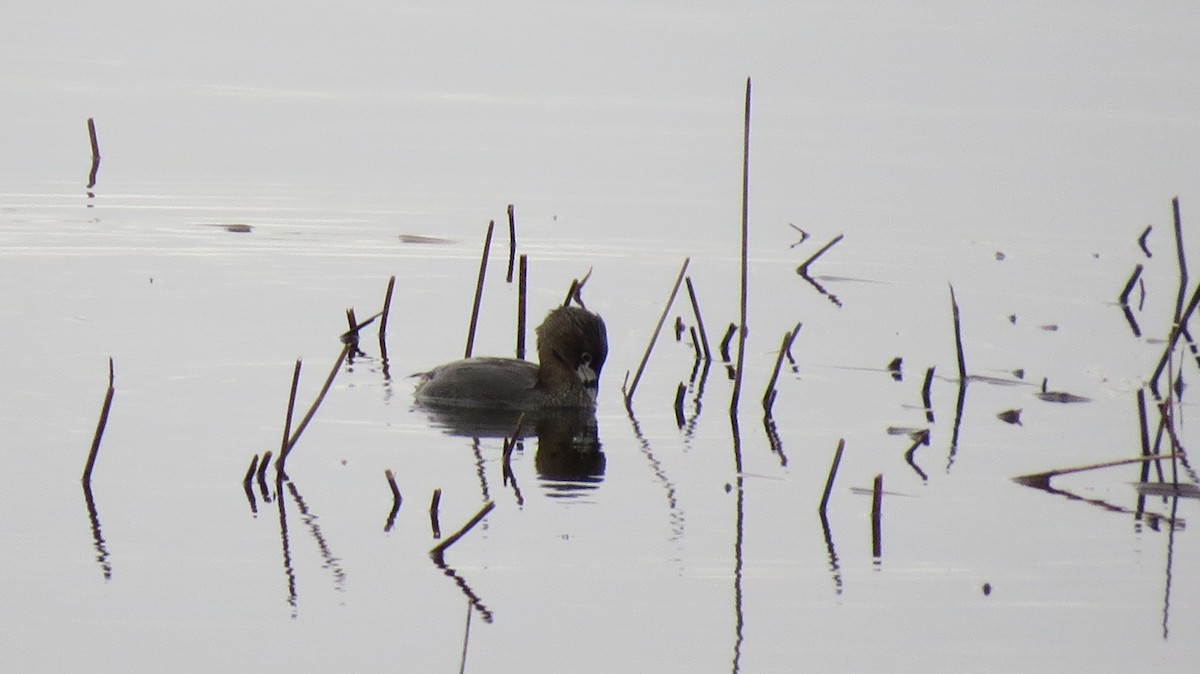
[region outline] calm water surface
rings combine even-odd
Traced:
[[[726,8],[499,6],[259,5],[232,13],[130,2],[111,9],[65,3],[13,9],[17,37],[0,46],[0,127],[0,544],[0,663],[7,669],[620,671],[1125,670],[1144,665],[1176,672],[1195,665],[1200,627],[1196,498],[1138,497],[1136,464],[1054,478],[1055,494],[1014,483],[1014,476],[1138,456],[1137,396],[1161,355],[1179,288],[1170,199],[1181,196],[1185,247],[1193,251],[1200,150],[1195,10],[1185,4],[966,11],[954,4]],[[529,254],[531,327],[591,268],[584,299],[608,321],[610,348],[596,421],[605,460],[574,480],[547,471],[533,438],[512,456],[513,483],[502,476],[501,439],[447,435],[411,406],[411,373],[462,354],[485,224],[497,221],[475,353],[507,355],[514,349],[516,289],[505,282],[507,203],[515,204],[519,252]],[[620,383],[637,365],[684,257],[714,346],[737,316],[742,102],[746,75],[754,76],[749,330],[739,424],[731,426],[726,364],[696,367],[691,340],[664,329],[628,414]],[[347,306],[364,318],[380,308],[388,276],[397,276],[385,364],[371,328],[287,462],[290,481],[248,500],[240,482],[252,456],[278,448],[293,361],[304,358],[298,405],[306,409],[338,355]],[[114,357],[117,391],[92,482],[94,522],[79,482]],[[441,529],[449,534],[491,500],[496,509],[434,564],[428,504],[439,488]],[[760,404],[783,334],[803,323],[780,376],[770,425]],[[958,296],[970,382],[960,407],[948,283]],[[1190,448],[1192,360],[1180,358],[1179,442]],[[1114,301],[1137,263],[1145,282],[1132,293],[1138,337]],[[838,439],[847,443],[824,523],[816,510]],[[796,275],[795,267],[840,233],[846,237],[811,267],[826,296]],[[870,486],[884,476],[880,550],[873,550]],[[90,190],[87,117],[96,118],[103,161]],[[1041,380],[1090,402],[1063,405],[1038,399]],[[387,469],[393,470],[404,501],[389,532]],[[920,394],[927,367],[935,367],[929,420]],[[668,315],[695,324],[684,294]],[[400,235],[440,237],[441,243],[405,243]],[[682,429],[672,402],[684,383]],[[905,460],[916,429],[930,434]],[[996,416],[1020,409],[1019,426]],[[886,368],[903,357],[900,381]]]

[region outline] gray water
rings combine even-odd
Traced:
[[[1179,287],[1170,198],[1181,197],[1185,250],[1193,251],[1200,153],[1197,11],[1187,4],[965,8],[953,3],[774,6],[628,6],[259,4],[234,10],[133,3],[7,7],[0,50],[0,605],[0,662],[6,670],[146,669],[508,671],[1080,670],[1183,669],[1195,661],[1200,619],[1194,498],[1137,497],[1138,464],[1054,477],[1052,494],[1013,482],[1018,475],[1139,456],[1136,397],[1162,354]],[[516,489],[502,478],[501,439],[448,436],[411,406],[411,373],[462,355],[485,225],[497,221],[475,353],[507,355],[514,351],[516,288],[506,283],[508,203],[516,210],[518,251],[529,255],[531,326],[590,268],[584,300],[608,322],[610,345],[597,416],[604,471],[576,481],[542,477],[532,439],[511,458]],[[664,329],[628,413],[620,385],[636,367],[685,257],[713,347],[736,317],[745,77],[753,76],[748,339],[738,429],[727,414],[732,388],[724,362],[695,369],[691,340]],[[304,359],[298,406],[306,410],[340,351],[347,306],[364,318],[380,309],[388,276],[396,276],[385,369],[372,326],[288,460],[289,481],[250,502],[240,483],[252,456],[278,449],[293,362]],[[434,564],[428,506],[435,488],[446,535],[492,500],[496,509]],[[79,482],[103,399],[112,356],[116,391],[92,481],[94,523]],[[803,323],[776,386],[773,445],[760,404],[783,334]],[[969,383],[960,415],[949,283],[960,306]],[[1130,308],[1143,335],[1135,336],[1115,300],[1137,263],[1146,267]],[[795,267],[839,234],[845,234],[810,270],[840,306],[796,275]],[[816,510],[839,438],[846,446],[823,524]],[[870,486],[884,475],[880,553],[873,551]],[[92,189],[86,118],[95,117],[103,159]],[[1180,444],[1192,446],[1190,390],[1175,407]],[[1090,402],[1063,405],[1038,399],[1041,380]],[[390,532],[383,529],[393,501],[383,471],[393,470],[404,499]],[[929,429],[929,444],[904,457],[914,441],[888,429]],[[926,368],[935,367],[930,424],[920,394]],[[684,294],[668,315],[695,324]],[[681,430],[673,408],[678,384],[686,384]],[[401,235],[440,237],[444,243],[406,243]],[[902,356],[902,381],[885,369]],[[1172,365],[1194,380],[1191,359]],[[1020,409],[1020,426],[996,417]]]

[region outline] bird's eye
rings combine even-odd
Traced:
[[[579,361],[581,365],[589,365],[592,361],[590,354],[585,352],[585,353],[581,354]]]

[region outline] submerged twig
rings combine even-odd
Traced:
[[[625,398],[625,403],[628,410],[631,406],[633,397],[651,352],[668,314],[671,306],[675,298],[691,258],[685,258],[675,281],[667,302],[664,307],[646,350],[633,378]]]
[[[1146,229],[1143,232],[1138,238],[1138,243],[1147,258],[1153,257],[1147,246],[1147,238],[1152,229],[1152,225],[1147,225]]]
[[[728,328],[726,333],[721,341],[720,348],[723,362],[728,363],[731,361],[731,357],[729,353],[729,346],[733,336],[736,334],[738,325],[731,323]]]

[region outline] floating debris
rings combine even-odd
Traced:
[[[1009,322],[1014,325],[1017,323],[1017,317],[1015,314],[1011,314],[1008,318]]]
[[[1017,425],[1023,425],[1020,417],[1022,410],[1020,409],[1012,409],[1001,412],[997,415],[998,418],[1006,423]]]
[[[225,231],[233,233],[251,233],[253,230],[252,226],[242,223],[233,223],[231,224],[226,224],[222,226]]]
[[[887,370],[891,373],[892,377],[895,381],[902,381],[902,357],[896,357],[887,365]]]
[[[1169,497],[1179,496],[1179,497],[1200,499],[1200,486],[1190,483],[1180,483],[1176,484],[1168,483],[1147,482],[1143,483],[1133,483],[1136,490],[1143,495]]]
[[[1055,332],[1059,330],[1059,326],[1056,324],[1044,324],[1037,327],[1041,330],[1051,332]]]
[[[1065,404],[1091,402],[1090,398],[1061,391],[1041,391],[1034,394],[1040,399],[1047,402],[1061,403]]]
[[[1002,261],[1006,259],[1006,255],[1005,253],[1001,251],[997,251],[995,254],[995,259],[998,261]]]
[[[1014,370],[1013,369],[1012,374],[1015,378],[1024,380],[1025,375],[1025,371],[1023,367],[1018,369]]]
[[[419,235],[402,234],[398,236],[402,243],[419,244],[452,244],[457,242],[453,240],[445,238],[431,236]]]

